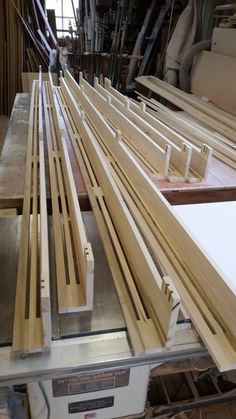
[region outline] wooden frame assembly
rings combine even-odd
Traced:
[[[60,313],[88,310],[91,310],[93,306],[93,291],[94,261],[91,246],[87,240],[77,195],[70,161],[67,149],[63,130],[60,125],[60,117],[51,75],[49,74],[50,83],[44,82],[43,97],[46,133],[48,149],[50,179],[52,206],[53,231],[55,246],[56,274],[57,283],[58,303],[58,309]]]
[[[28,353],[40,351],[50,348],[51,336],[50,288],[49,279],[48,234],[48,226],[46,194],[44,150],[42,115],[42,79],[40,70],[39,80],[33,82],[30,110],[29,123],[27,156],[26,163],[25,186],[21,233],[17,279],[13,333],[13,340],[12,347],[14,352]],[[31,192],[32,194],[32,210],[31,207]],[[38,194],[40,204],[38,206]]]

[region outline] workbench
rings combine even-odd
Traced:
[[[135,356],[131,346],[110,271],[92,212],[88,211],[89,207],[85,187],[80,174],[79,168],[69,148],[78,195],[83,212],[83,218],[93,250],[95,259],[95,287],[94,308],[92,312],[72,314],[58,314],[56,305],[55,280],[55,269],[52,251],[50,259],[52,295],[52,330],[53,340],[50,352],[23,358],[11,354],[12,326],[13,322],[15,289],[18,258],[19,236],[22,215],[0,218],[1,237],[0,242],[0,264],[1,268],[0,293],[0,386],[50,379],[72,375],[82,371],[89,371],[128,367],[140,365],[152,365],[179,360],[205,356],[207,352],[190,322],[181,319],[178,324],[172,349],[166,352],[152,353]],[[16,98],[9,129],[4,146],[0,166],[0,208],[17,208],[20,215],[22,203],[24,184],[24,170],[28,125],[27,127],[30,94],[18,94]],[[208,180],[202,184],[172,184],[164,181],[156,183],[163,186],[163,191],[170,200],[178,203],[178,196],[190,193],[190,202],[195,202],[200,193],[204,195],[212,193],[212,200],[229,200],[236,199],[236,179],[235,172],[214,160]],[[207,219],[201,211],[197,217],[187,217],[190,221],[197,220],[197,223],[204,223],[206,232],[208,223]],[[190,209],[201,206],[190,205]],[[225,214],[227,214],[227,202],[225,205]],[[212,218],[212,211],[208,217]],[[222,244],[225,238],[221,237]]]

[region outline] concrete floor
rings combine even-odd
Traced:
[[[5,137],[8,129],[9,123],[9,118],[5,116],[1,116],[0,114],[0,155],[2,149]]]

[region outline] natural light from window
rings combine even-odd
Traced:
[[[72,29],[75,30],[76,28],[75,21],[72,4],[72,0],[46,0],[46,9],[54,9],[55,11],[56,22],[57,30],[57,34],[58,38],[64,37],[68,35],[69,33],[69,25],[71,22]],[[74,0],[73,2],[75,10],[79,8],[79,0]]]

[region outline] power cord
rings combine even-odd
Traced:
[[[51,410],[49,401],[43,385],[42,382],[38,382],[39,387],[43,396],[47,409],[47,419],[50,419],[51,415]]]

